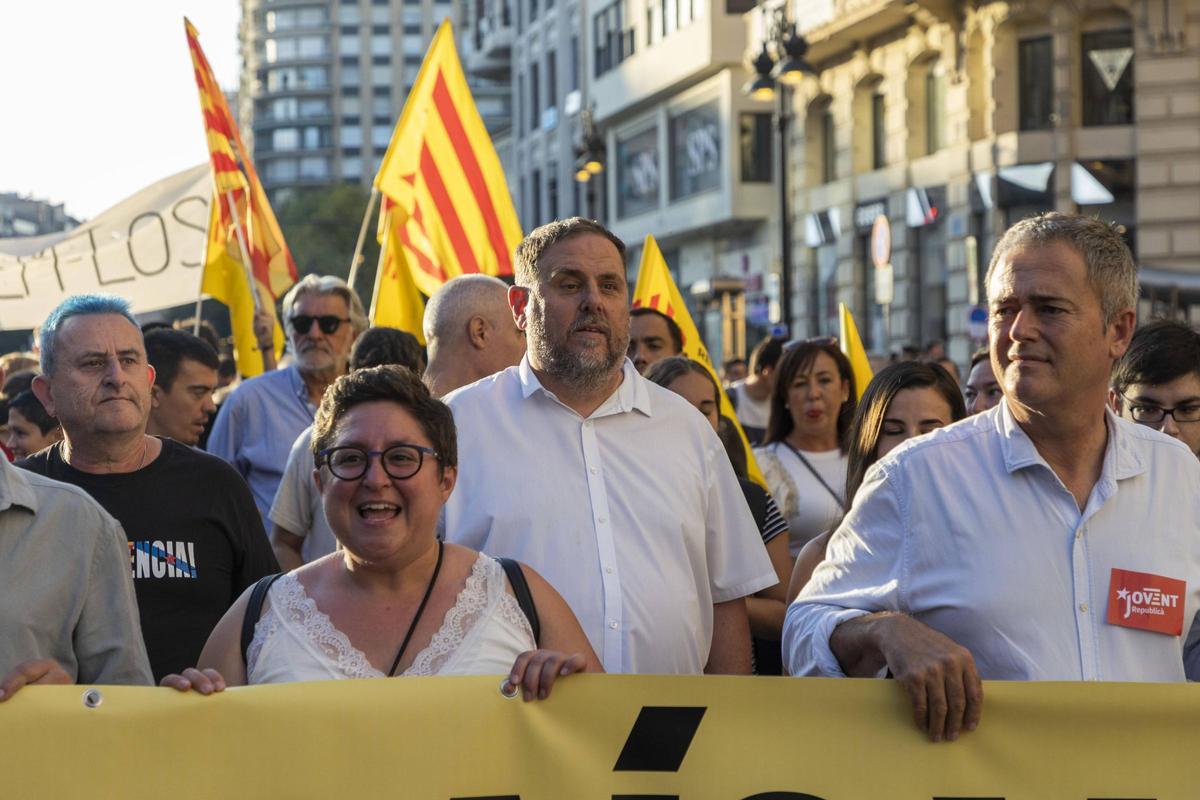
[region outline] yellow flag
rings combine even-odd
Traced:
[[[455,47],[452,27],[447,19],[441,25],[431,42],[373,184],[395,204],[393,233],[420,290],[430,296],[446,281],[461,274],[512,275],[512,255],[522,236],[501,163],[474,102]]]
[[[394,208],[385,196],[381,204],[378,236],[381,244],[381,252],[370,313],[372,325],[393,327],[413,334],[424,347],[426,342],[423,332],[423,318],[425,303],[413,279],[412,273],[406,262],[403,251],[394,236],[390,235],[390,229],[395,225]]]
[[[632,303],[633,308],[651,308],[671,318],[681,329],[683,341],[683,355],[704,365],[717,385],[720,395],[720,414],[732,420],[737,430],[746,454],[748,475],[751,480],[766,489],[765,481],[753,456],[750,445],[716,373],[710,356],[704,344],[673,279],[663,256],[653,236],[647,235],[644,244],[637,282],[635,286]]]
[[[857,399],[861,398],[867,386],[873,377],[873,372],[853,318],[849,310],[844,303],[839,303],[840,343],[840,348],[850,362],[856,385]]]
[[[253,328],[254,304],[236,240],[230,238],[228,229],[221,224],[220,196],[214,190],[210,210],[205,263],[201,291],[227,306],[229,310],[234,343],[234,356],[240,373],[245,377],[255,377],[263,372],[262,357]],[[265,308],[274,309],[270,291],[256,278],[256,283]],[[274,328],[274,344],[276,353],[281,353],[285,344],[282,330],[277,322]]]

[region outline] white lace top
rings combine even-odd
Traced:
[[[454,605],[447,611],[440,629],[403,674],[407,676],[451,675],[506,675],[519,653],[535,648],[531,628],[515,597],[507,591],[504,571],[499,562],[480,553]],[[315,604],[294,575],[288,574],[275,581],[269,592],[270,605],[259,620],[247,656],[247,684],[254,684],[356,678],[384,677]]]

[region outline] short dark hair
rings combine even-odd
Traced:
[[[414,417],[438,454],[439,475],[445,467],[457,467],[456,430],[452,413],[448,406],[433,397],[415,373],[404,367],[393,364],[355,370],[338,378],[326,391],[315,418],[313,427],[312,450],[314,457],[333,444],[338,421],[355,406],[376,401],[392,402],[402,407]]]
[[[1111,387],[1120,394],[1129,387],[1136,384],[1158,385],[1167,383],[1189,374],[1200,374],[1200,333],[1185,323],[1169,320],[1157,320],[1149,323],[1136,330],[1126,352],[1114,365],[1111,375]]]
[[[990,361],[990,352],[988,347],[984,346],[979,348],[973,352],[970,358],[969,370],[973,369],[979,363],[983,361]]]
[[[748,459],[742,437],[734,420],[721,414],[718,425],[718,436],[728,456],[736,476],[741,479],[748,480]]]
[[[414,335],[396,328],[380,326],[367,329],[355,341],[350,352],[349,366],[352,370],[392,364],[405,367],[418,374],[423,372],[425,360],[421,345]]]
[[[672,318],[656,309],[645,307],[631,309],[630,318],[642,316],[655,315],[661,318],[665,323],[675,350],[676,355],[683,353],[683,336],[682,331],[679,326]]]
[[[847,451],[846,504],[851,504],[868,468],[877,461],[878,444],[888,407],[899,392],[906,389],[931,387],[938,391],[949,405],[952,422],[964,419],[966,415],[965,403],[957,382],[939,363],[908,361],[887,366],[874,376],[866,388],[853,417]]]
[[[760,341],[751,352],[749,360],[748,369],[751,374],[760,374],[764,369],[773,367],[777,364],[783,352],[784,346],[787,341],[784,337],[769,336]]]
[[[541,278],[539,263],[546,250],[561,241],[576,235],[593,234],[606,238],[615,246],[622,261],[624,261],[626,249],[624,242],[599,222],[578,216],[563,220],[556,220],[534,229],[516,247],[514,257],[514,268],[516,285],[528,288],[535,287]]]
[[[677,379],[683,375],[693,373],[701,375],[707,379],[712,386],[714,395],[714,400],[719,406],[721,396],[719,387],[706,367],[696,360],[683,356],[672,356],[658,361],[651,365],[643,377],[649,381],[666,388]]]
[[[157,328],[145,334],[145,344],[148,363],[155,368],[155,385],[166,391],[170,391],[177,376],[183,359],[189,359],[195,361],[213,370],[218,370],[220,361],[216,351],[204,340],[189,333],[169,328]]]
[[[794,421],[787,407],[787,396],[796,375],[811,369],[818,355],[824,353],[835,361],[841,379],[848,383],[848,398],[840,407],[837,418],[837,436],[840,450],[846,451],[848,430],[856,408],[857,396],[854,374],[848,358],[841,352],[836,343],[817,341],[809,341],[793,345],[787,348],[777,367],[775,385],[771,395],[769,420],[763,443],[767,444],[782,441],[791,433],[794,427]]]
[[[57,418],[49,414],[41,402],[31,390],[24,390],[8,401],[7,405],[10,412],[14,410],[19,411],[22,416],[38,427],[41,433],[45,435],[55,428],[59,427],[59,422]]]
[[[174,329],[189,332],[199,331],[194,334],[203,339],[217,352],[221,353],[221,342],[220,337],[214,325],[207,320],[201,319],[198,330],[195,324],[195,316],[180,320],[177,320],[174,324]]]

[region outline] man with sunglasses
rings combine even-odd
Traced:
[[[265,526],[270,528],[269,513],[293,444],[299,435],[311,425],[326,388],[347,371],[349,352],[357,336],[369,325],[359,298],[342,279],[332,276],[307,275],[292,288],[283,299],[282,316],[293,361],[287,367],[271,371],[243,383],[223,402],[207,443],[207,450],[232,464],[247,481]]]

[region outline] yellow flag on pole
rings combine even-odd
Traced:
[[[857,399],[861,398],[867,386],[873,377],[873,373],[864,347],[851,313],[844,303],[839,303],[840,349],[850,362],[856,385]]]
[[[412,272],[406,262],[403,250],[391,231],[395,224],[395,208],[385,195],[381,201],[378,231],[381,251],[370,312],[372,325],[392,327],[414,334],[422,346],[426,344],[423,329],[424,301],[414,281]]]
[[[240,374],[250,377],[260,374],[264,368],[252,328],[256,299],[249,286],[252,279],[263,309],[274,315],[274,301],[296,281],[297,275],[294,262],[227,104],[198,40],[198,32],[185,17],[185,32],[194,69],[213,173],[214,189],[210,212],[206,257],[201,290],[228,306],[233,327],[235,356]],[[275,324],[275,351],[281,353],[284,341],[282,330]]]
[[[394,203],[392,231],[419,290],[430,296],[446,281],[461,274],[512,275],[512,254],[523,236],[498,155],[473,100],[454,43],[452,26],[446,19],[433,37],[373,184]]]
[[[720,414],[729,418],[735,425],[745,451],[749,478],[766,489],[765,481],[757,465],[747,438],[737,418],[736,413],[718,378],[710,356],[690,315],[654,237],[646,235],[638,276],[633,295],[632,308],[651,308],[671,318],[681,329],[683,341],[683,355],[704,365],[717,385],[720,393]]]

